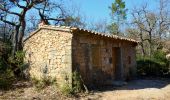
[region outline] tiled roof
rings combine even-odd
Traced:
[[[115,35],[109,35],[104,33],[100,33],[95,31],[92,31],[81,28],[74,27],[64,26],[56,26],[46,25],[42,25],[44,26],[40,26],[39,29],[38,29],[30,34],[26,39],[23,40],[25,41],[32,36],[42,29],[49,29],[53,30],[64,31],[71,32],[77,30],[86,32],[97,35],[101,36],[115,39],[128,41],[138,43],[138,41],[136,41],[136,40],[124,37]]]

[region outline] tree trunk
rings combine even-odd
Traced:
[[[20,25],[16,26],[15,32],[14,32],[12,40],[12,55],[14,56],[16,51],[19,51],[23,49],[23,43],[22,45],[23,41],[22,43],[23,39],[25,30],[26,24],[25,20],[22,20]]]
[[[142,33],[142,30],[140,30],[140,34],[139,35],[141,40],[141,44],[142,52],[143,57],[147,56],[146,55],[144,47],[144,41]]]
[[[144,58],[146,54],[144,48],[143,42],[141,43],[142,53],[142,54]]]
[[[15,31],[13,34],[12,39],[12,54],[14,57],[16,50],[17,52],[18,39],[19,26],[16,26]]]
[[[26,23],[24,19],[22,22],[21,20],[21,25],[18,38],[18,44],[17,51],[24,49],[23,48],[23,44],[22,43],[25,31]]]
[[[153,51],[152,44],[152,39],[151,32],[149,32],[149,42],[148,40],[149,44],[150,48],[149,46],[150,49],[149,54],[150,58],[153,52],[151,51]]]

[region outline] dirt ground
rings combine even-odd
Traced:
[[[33,86],[32,85],[31,83],[27,82],[20,81],[15,84],[12,85],[14,86],[10,88],[12,89],[6,90],[0,90],[0,100],[71,100],[75,98],[76,97],[68,97],[62,94],[58,90],[56,86],[49,86],[43,89],[38,89]]]
[[[85,100],[170,100],[170,81],[166,79],[159,79],[161,80],[155,79],[141,79],[139,80],[135,80],[127,83],[127,85],[121,87],[113,88],[108,88],[103,90],[97,91],[92,94],[87,96],[88,97],[82,98],[80,99]]]
[[[129,82],[125,85],[121,87],[108,87],[102,88],[99,90],[92,91],[91,93],[85,95],[81,95],[77,97],[66,97],[61,94],[57,91],[56,87],[52,86],[50,86],[42,90],[37,90],[33,87],[28,84],[30,83],[24,82],[14,84],[14,87],[18,87],[7,91],[1,90],[0,91],[0,100],[170,100],[170,80],[164,79],[141,79],[139,80],[134,80]]]

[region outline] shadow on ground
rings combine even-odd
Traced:
[[[141,78],[143,79],[138,79],[129,81],[124,83],[124,85],[120,86],[116,86],[112,85],[99,87],[95,89],[92,90],[94,91],[98,91],[102,92],[107,91],[122,90],[137,90],[141,89],[154,88],[160,89],[165,87],[170,84],[170,79],[160,78]]]

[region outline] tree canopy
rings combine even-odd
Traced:
[[[125,4],[125,2],[121,0],[115,0],[114,4],[113,2],[112,5],[113,6],[109,7],[111,11],[111,14],[112,22],[108,27],[108,28],[112,34],[114,34],[119,35],[120,33],[120,28],[122,24],[123,24],[125,19],[126,19],[126,14],[127,10]]]

